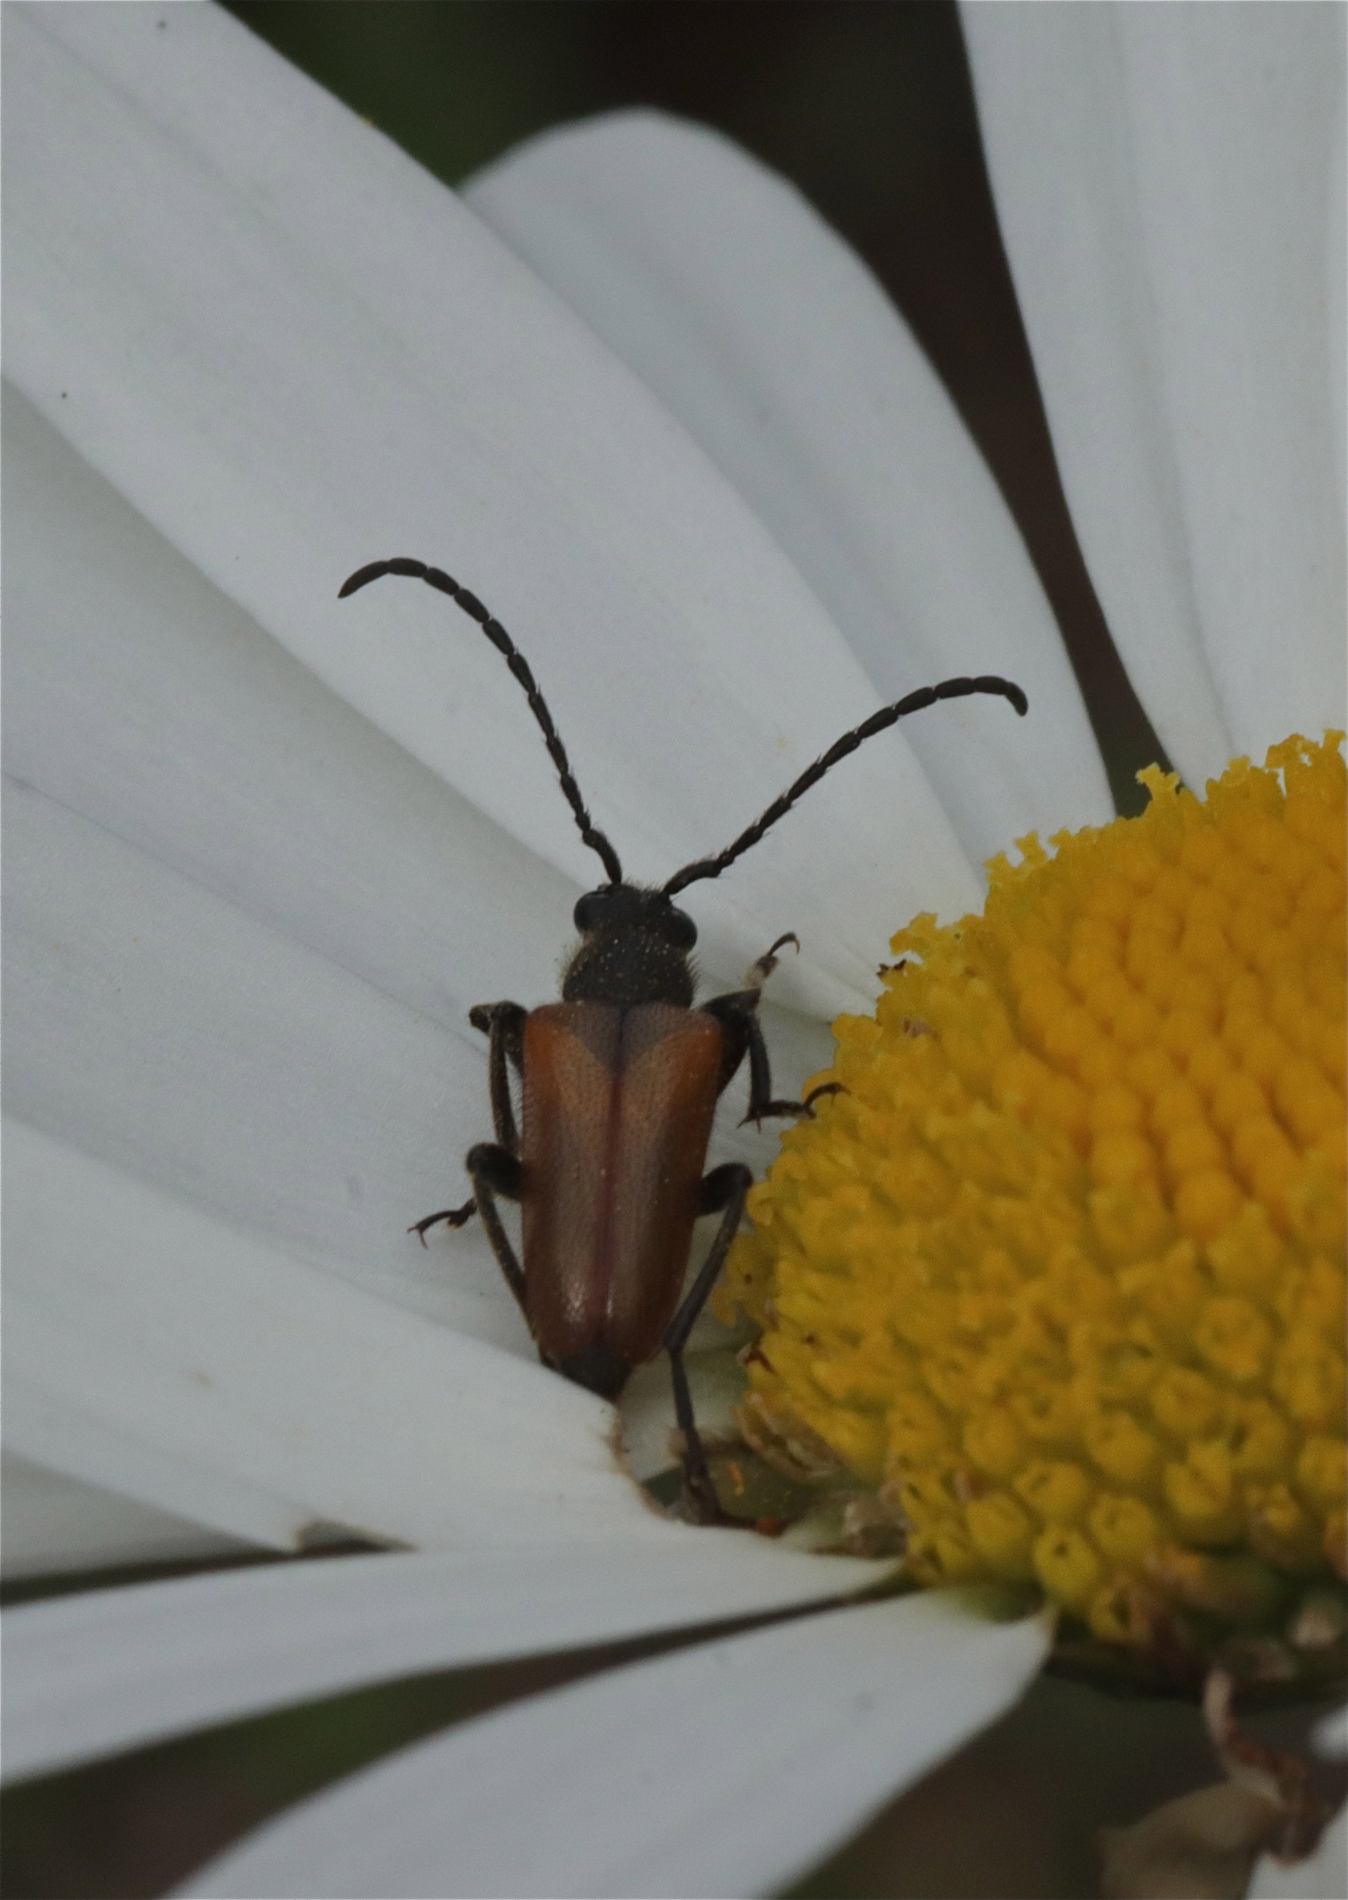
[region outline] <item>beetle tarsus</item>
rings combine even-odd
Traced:
[[[695,1466],[685,1453],[684,1472],[686,1507],[690,1521],[703,1526],[720,1525],[744,1527],[740,1520],[733,1519],[722,1507],[704,1458]]]
[[[789,1100],[771,1100],[751,1107],[737,1126],[741,1127],[751,1124],[760,1127],[764,1119],[797,1119],[810,1117],[812,1112],[803,1101]]]
[[[478,1210],[476,1199],[471,1199],[457,1209],[442,1210],[415,1223],[407,1229],[407,1233],[416,1233],[421,1242],[422,1246],[426,1246],[425,1234],[433,1226],[442,1222],[455,1229],[464,1226]]]
[[[705,1525],[739,1523],[721,1507],[695,1420],[681,1352],[668,1349],[680,1439],[684,1481],[684,1500],[686,1511],[693,1522]]]
[[[767,952],[755,961],[746,974],[745,981],[746,989],[759,991],[778,966],[781,959],[775,954],[788,943],[794,945],[798,954],[800,949],[799,940],[794,932],[785,932],[772,944]]]
[[[813,1104],[821,1098],[848,1092],[842,1083],[831,1082],[818,1085],[800,1101],[780,1100],[770,1101],[751,1108],[738,1126],[743,1126],[750,1122],[760,1126],[764,1118],[814,1118]]]

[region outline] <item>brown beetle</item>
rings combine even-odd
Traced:
[[[583,940],[564,970],[561,1003],[530,1010],[509,1001],[473,1007],[469,1021],[488,1036],[490,1092],[496,1140],[472,1147],[465,1160],[475,1193],[464,1205],[425,1217],[411,1229],[420,1235],[441,1221],[458,1228],[477,1213],[545,1364],[607,1399],[618,1396],[634,1366],[668,1352],[687,1488],[695,1514],[707,1522],[722,1517],[696,1427],[681,1354],[739,1226],[752,1175],[742,1162],[702,1172],[717,1098],[749,1056],[748,1120],[805,1116],[828,1085],[799,1102],[773,1099],[768,1054],[756,1013],[760,990],[792,933],[780,937],[750,971],[745,987],[694,1006],[694,922],[671,899],[693,881],[716,877],[752,845],[839,760],[904,716],[945,699],[980,693],[1001,695],[1023,715],[1028,705],[1020,687],[994,676],[953,679],[912,693],[843,736],[722,853],[687,865],[657,890],[627,884],[614,847],[591,821],[553,721],[526,661],[482,603],[442,570],[400,557],[363,566],[340,589],[340,598],[387,574],[420,579],[457,602],[501,652],[527,696],[585,843],[601,857],[609,881],[578,900],[573,918]],[[681,1301],[695,1219],[716,1212],[723,1217],[703,1267]],[[522,1203],[523,1266],[501,1222],[497,1196]],[[509,1076],[512,1066],[523,1085],[522,1135],[517,1126]]]

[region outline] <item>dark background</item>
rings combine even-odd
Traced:
[[[1053,604],[1089,705],[1122,810],[1141,808],[1133,773],[1161,755],[1111,645],[1069,522],[991,205],[957,15],[947,0],[329,0],[321,4],[236,0],[233,13],[450,184],[543,127],[623,105],[653,105],[715,125],[792,179],[867,260],[910,322],[999,480]],[[421,1733],[616,1660],[670,1645],[645,1645],[422,1678],[243,1723],[17,1787],[5,1799],[3,1892],[13,1900],[159,1894],[240,1832],[306,1792]],[[1095,1827],[1135,1819],[1158,1800],[1212,1778],[1215,1765],[1192,1708],[1115,1704],[1081,1686],[1043,1681],[1016,1712],[914,1790],[801,1890],[802,1895],[1074,1895],[1095,1891]]]

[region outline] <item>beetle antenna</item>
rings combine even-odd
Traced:
[[[523,689],[540,728],[584,842],[602,858],[610,884],[619,886],[623,879],[620,861],[608,838],[592,822],[551,715],[528,664],[500,622],[496,620],[478,598],[443,571],[408,557],[371,563],[352,574],[340,588],[338,598],[345,598],[385,574],[419,579],[448,596],[473,620],[507,661],[510,671]]]
[[[1029,704],[1020,686],[996,676],[957,677],[916,691],[878,712],[854,730],[846,734],[819,758],[726,849],[715,857],[691,863],[675,874],[662,888],[671,897],[694,881],[715,878],[753,845],[811,788],[836,764],[855,750],[866,740],[896,723],[899,719],[944,700],[979,694],[1004,696],[1023,717]]]

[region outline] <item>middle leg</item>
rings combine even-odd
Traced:
[[[510,1156],[518,1156],[519,1142],[509,1084],[509,1064],[522,1074],[522,1037],[527,1010],[515,1003],[508,1001],[472,1007],[468,1017],[473,1026],[489,1036],[489,1085],[496,1144]],[[477,1195],[455,1209],[441,1210],[414,1223],[407,1232],[417,1234],[424,1247],[426,1231],[442,1222],[454,1229],[464,1226],[480,1209]]]

